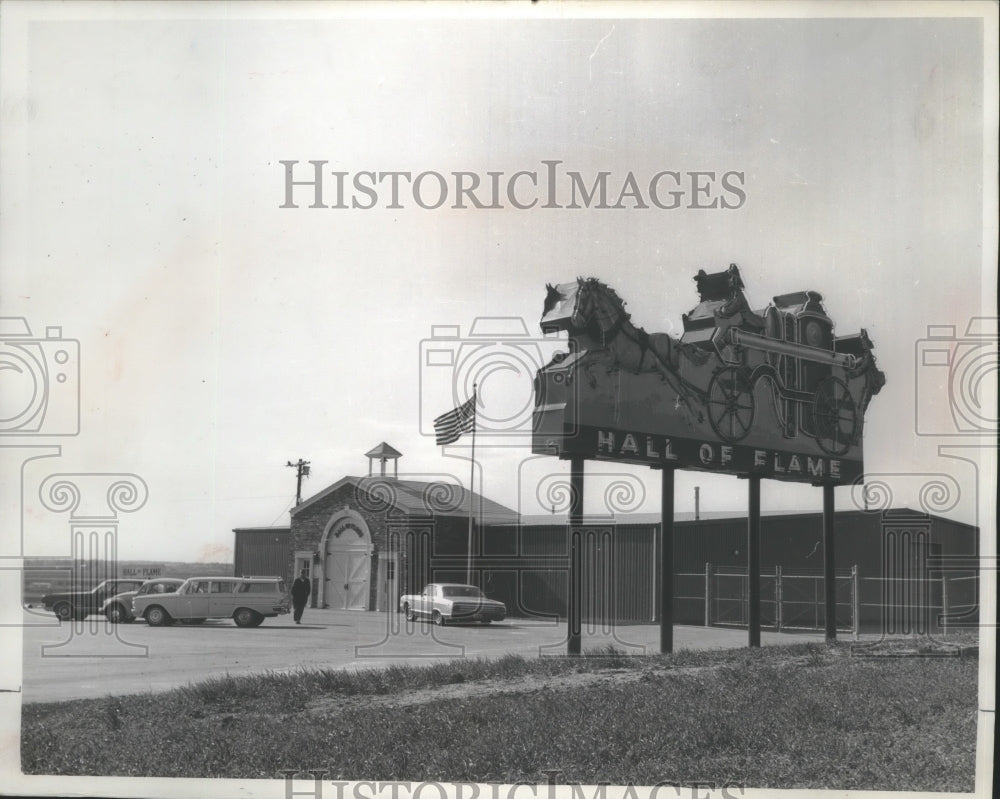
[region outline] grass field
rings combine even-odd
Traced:
[[[24,706],[22,722],[22,770],[30,774],[277,778],[280,770],[327,768],[331,779],[544,782],[546,770],[561,770],[560,783],[738,782],[750,787],[973,791],[978,661],[974,654],[960,657],[858,657],[843,643],[718,651],[681,651],[669,656],[634,658],[610,651],[583,658],[468,660],[423,667],[396,667],[362,672],[318,671],[221,679],[167,693]]]

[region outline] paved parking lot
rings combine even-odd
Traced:
[[[81,623],[60,623],[54,616],[39,609],[25,610],[23,673],[23,702],[41,702],[166,690],[215,676],[315,668],[374,668],[403,663],[412,665],[461,657],[496,657],[513,652],[527,657],[564,655],[566,651],[566,624],[552,621],[512,619],[486,626],[468,625],[439,628],[424,622],[408,623],[398,614],[307,609],[302,625],[295,625],[289,615],[265,620],[261,628],[237,628],[231,620],[210,621],[200,626],[149,627],[143,622],[115,626],[96,616]],[[656,654],[659,650],[659,625],[625,625],[612,629],[583,629],[583,652],[610,645],[633,654]],[[746,630],[677,626],[674,631],[674,648],[730,648],[747,646]],[[824,640],[821,635],[790,635],[762,632],[762,645]]]

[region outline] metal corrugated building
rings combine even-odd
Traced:
[[[505,602],[511,615],[528,616],[565,616],[568,592],[569,544],[566,526],[548,523],[486,528],[483,540],[483,554],[474,560],[475,571],[488,595]],[[585,526],[580,564],[585,581],[583,617],[597,619],[612,618],[624,622],[646,622],[652,620],[656,600],[655,567],[656,526],[628,524],[602,523]]]
[[[841,511],[835,517],[837,556],[837,623],[843,629],[852,629],[857,618],[860,629],[893,629],[916,625],[927,629],[939,626],[937,617],[945,606],[952,617],[964,613],[969,624],[979,608],[975,568],[968,563],[978,554],[978,527],[903,508],[881,512]],[[657,577],[659,526],[652,514],[635,514],[618,519],[584,522],[581,558],[584,621],[629,623],[658,621],[658,583]],[[746,624],[746,566],[747,519],[730,517],[675,522],[674,620],[683,624]],[[569,536],[566,524],[543,517],[547,523],[487,527],[474,571],[489,595],[507,603],[511,615],[566,616],[569,570]],[[761,625],[771,627],[821,629],[824,623],[823,589],[822,513],[773,514],[761,518]]]
[[[234,576],[284,576],[290,545],[290,527],[271,527],[269,528],[237,528],[233,531],[235,536],[234,551]]]

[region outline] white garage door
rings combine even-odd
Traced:
[[[367,610],[368,604],[370,573],[370,556],[366,550],[330,548],[327,553],[325,594],[327,606],[337,609]]]

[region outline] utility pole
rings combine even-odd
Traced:
[[[308,477],[310,472],[310,462],[300,459],[295,463],[288,461],[287,466],[292,468],[296,468],[297,472],[296,505],[301,504],[301,487],[303,477]]]

